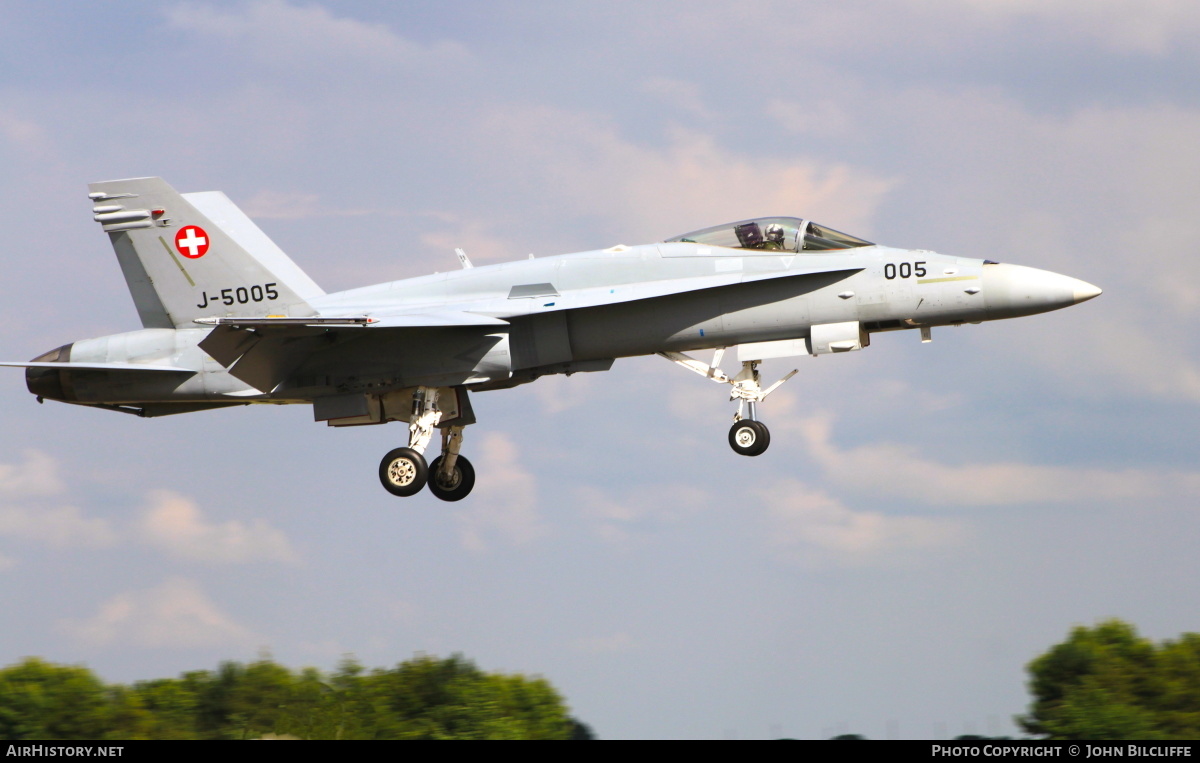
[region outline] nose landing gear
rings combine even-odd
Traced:
[[[757,404],[764,401],[768,395],[797,373],[796,368],[766,389],[762,389],[758,370],[759,360],[744,361],[740,372],[732,378],[718,367],[726,348],[719,348],[715,352],[712,364],[708,365],[685,354],[674,352],[657,353],[662,357],[718,383],[731,385],[730,400],[738,400],[738,409],[728,436],[729,443],[734,452],[746,456],[757,456],[766,451],[770,442],[770,434],[767,426],[757,419]]]

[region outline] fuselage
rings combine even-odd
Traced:
[[[932,327],[1011,318],[1062,308],[1097,296],[1100,289],[1070,277],[1015,265],[881,246],[800,217],[763,217],[713,226],[652,244],[625,246],[477,267],[457,249],[461,269],[327,294],[221,192],[179,193],[162,179],[149,176],[89,184],[93,216],[110,240],[143,327],[138,331],[73,342],[25,362],[0,362],[0,366],[26,368],[27,387],[37,397],[152,417],[246,404],[309,403],[315,420],[333,428],[403,422],[408,435],[380,461],[378,476],[385,491],[403,498],[428,488],[439,500],[460,501],[472,491],[476,473],[462,451],[465,428],[476,422],[470,393],[513,387],[547,375],[608,370],[618,358],[655,354],[724,386],[738,407],[727,439],[735,454],[758,457],[770,446],[770,431],[758,415],[761,403],[797,370],[764,389],[757,367],[766,359],[851,352],[868,347],[873,333],[912,329],[928,341]],[[726,348],[735,346],[740,370],[730,374],[720,367]],[[711,366],[686,353],[715,348]],[[430,462],[424,454],[439,439],[442,453]]]
[[[381,392],[424,385],[492,389],[530,381],[543,374],[606,369],[616,358],[811,337],[812,326],[856,323],[863,333],[972,323],[1029,315],[1072,305],[1101,293],[1095,286],[1066,276],[1021,266],[876,245],[811,252],[749,250],[680,241],[591,251],[470,268],[327,294],[310,302],[320,315],[385,315],[399,310],[450,309],[501,319],[507,326],[452,326],[414,331],[367,326],[317,332],[307,338],[302,359],[278,387],[260,391],[239,378],[198,347],[211,328],[147,329],[75,342],[41,357],[51,362],[144,364],[191,370],[191,375],[116,373],[102,370],[29,368],[27,374],[29,390],[42,397],[86,404],[302,403],[345,392]]]

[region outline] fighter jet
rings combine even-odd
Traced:
[[[1082,280],[1024,266],[878,245],[801,217],[766,217],[720,225],[654,242],[475,267],[460,249],[458,270],[326,294],[221,192],[178,193],[160,178],[138,178],[90,184],[93,217],[111,241],[143,326],[137,331],[72,342],[27,361],[1,364],[25,368],[28,389],[40,402],[46,399],[151,417],[251,404],[309,404],[316,420],[337,427],[405,423],[409,434],[379,463],[379,481],[394,496],[412,496],[427,486],[441,500],[456,501],[470,494],[476,478],[470,462],[461,454],[464,427],[476,422],[469,395],[518,386],[547,375],[605,371],[619,358],[657,354],[726,387],[738,407],[727,440],[737,454],[757,457],[769,447],[770,434],[757,407],[796,370],[764,389],[757,366],[765,359],[861,351],[877,332],[911,330],[929,342],[932,328],[1032,315],[1080,303],[1102,292]],[[740,370],[731,374],[719,368],[727,348],[735,348]],[[437,434],[442,453],[428,464],[424,455]],[[685,353],[714,350],[710,364]]]

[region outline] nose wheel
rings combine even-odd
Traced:
[[[757,456],[766,451],[770,442],[770,436],[768,428],[762,422],[749,420],[742,420],[734,423],[729,432],[729,443],[734,452],[746,456]]]
[[[763,402],[769,394],[796,374],[797,370],[792,371],[765,390],[761,387],[757,360],[744,361],[740,372],[732,377],[718,367],[725,351],[723,347],[715,351],[713,363],[709,365],[682,353],[673,352],[657,353],[662,357],[718,383],[731,385],[730,400],[738,400],[738,409],[734,416],[734,423],[729,431],[728,442],[736,454],[747,456],[758,456],[767,450],[770,442],[770,435],[766,425],[757,420],[757,404]],[[743,409],[748,415],[743,417]]]

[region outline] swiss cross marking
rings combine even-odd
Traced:
[[[209,236],[200,226],[188,225],[178,231],[174,240],[176,248],[183,256],[192,259],[197,259],[203,256],[209,249]]]

